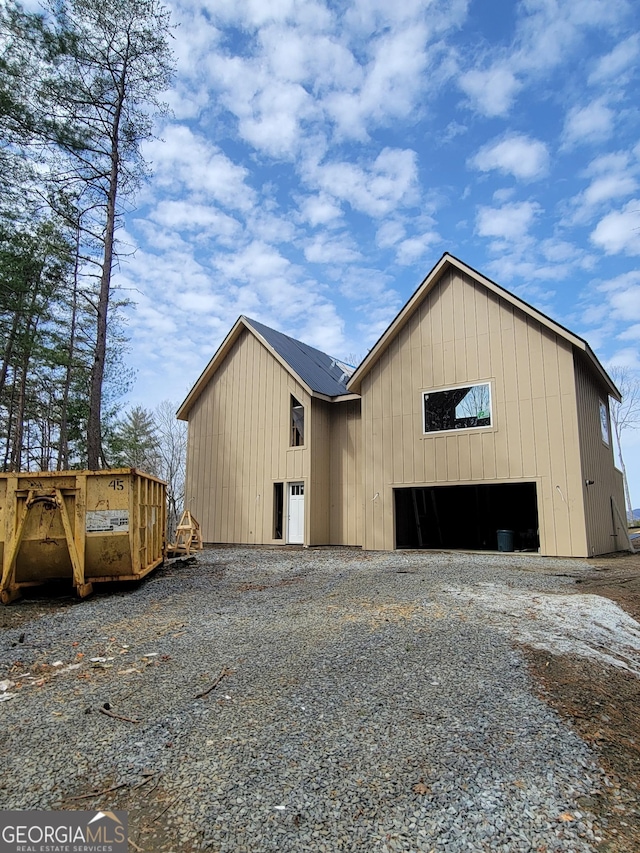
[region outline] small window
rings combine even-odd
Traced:
[[[490,383],[483,383],[469,386],[448,389],[432,392],[423,392],[424,433],[484,427],[492,426]]]
[[[283,517],[284,495],[283,483],[274,483],[274,539],[283,539]]]
[[[304,446],[304,408],[295,397],[291,396],[291,435],[290,446],[295,447]]]
[[[600,419],[602,440],[608,445],[610,445],[610,437],[608,413],[606,404],[601,399],[599,402]]]

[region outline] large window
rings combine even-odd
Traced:
[[[291,427],[290,446],[304,446],[304,408],[295,397],[291,394]]]
[[[483,427],[488,427],[492,426],[490,383],[483,383],[462,387],[453,388],[432,392],[423,392],[424,433]]]

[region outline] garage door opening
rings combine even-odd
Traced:
[[[538,551],[539,546],[536,483],[501,484],[395,489],[396,548],[426,548],[437,549]]]

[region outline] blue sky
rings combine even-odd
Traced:
[[[348,4],[307,0],[219,0],[197,4],[184,0],[172,4],[178,74],[168,98],[174,114],[144,151],[155,173],[127,217],[123,239],[137,249],[117,270],[118,285],[128,288],[137,305],[129,317],[130,363],[138,372],[130,401],[150,407],[165,399],[180,402],[238,316],[243,313],[346,360],[362,357],[444,251],[452,253],[587,339],[603,362],[640,369],[640,115],[638,106],[640,19],[637,3],[620,0],[534,0],[503,2],[357,0]],[[631,434],[626,446],[634,506],[640,505],[640,436]]]

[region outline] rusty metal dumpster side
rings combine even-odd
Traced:
[[[107,471],[78,471],[0,474],[0,558],[2,569],[0,581],[0,598],[5,604],[17,596],[21,587],[40,584],[50,579],[70,579],[80,597],[90,594],[94,582],[113,580],[139,580],[163,561],[165,549],[166,485],[158,479],[133,469],[116,469]]]

